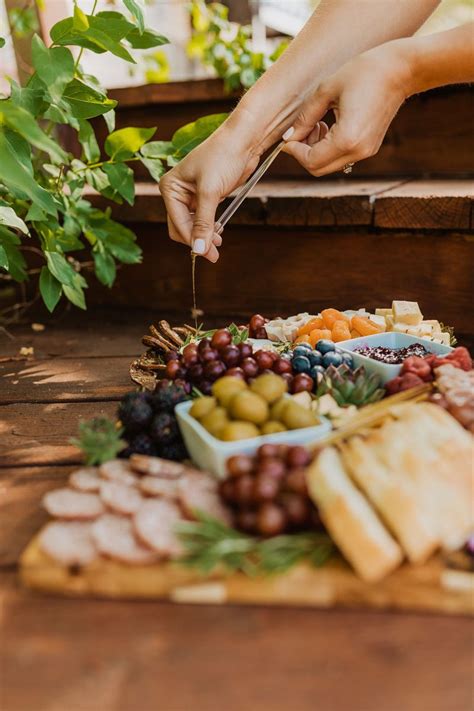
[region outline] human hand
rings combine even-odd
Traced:
[[[247,180],[258,164],[259,156],[247,146],[246,136],[223,124],[216,132],[184,158],[179,164],[161,178],[160,189],[168,214],[168,226],[171,239],[189,246],[196,253],[215,263],[219,257],[218,247],[222,244],[222,239],[216,231],[216,211],[218,204],[236,188]]]
[[[294,124],[294,132],[284,151],[291,155],[312,174],[319,177],[341,169],[348,164],[357,162],[377,153],[391,122],[410,91],[411,74],[410,65],[405,55],[405,40],[396,40],[363,53],[343,66],[334,74],[320,84],[318,88],[305,102]],[[329,110],[334,110],[335,122],[329,131],[321,120]]]

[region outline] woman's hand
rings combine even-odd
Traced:
[[[343,169],[345,165],[358,162],[377,153],[391,122],[405,99],[410,95],[411,69],[404,50],[408,40],[397,40],[367,51],[344,65],[334,74],[320,84],[318,88],[305,102],[294,124],[295,132],[284,150],[297,159],[299,163],[315,176],[321,176]],[[321,135],[316,126],[329,110],[334,110],[335,122],[330,130]]]
[[[231,127],[224,124],[210,137],[196,148],[160,180],[160,190],[164,200],[168,214],[168,223],[170,238],[187,245],[197,254],[204,256],[210,261],[215,263],[219,257],[218,248],[223,241],[215,231],[216,211],[219,203],[248,178],[257,166],[260,156],[246,146],[246,137],[240,135]]]

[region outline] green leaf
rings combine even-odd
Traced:
[[[151,141],[142,146],[140,151],[143,156],[147,158],[155,158],[166,159],[169,155],[173,154],[175,149],[171,141]]]
[[[10,140],[10,132],[2,131],[0,126],[0,178],[6,186],[13,190],[18,190],[22,193],[27,196],[46,212],[53,215],[57,214],[56,204],[51,194],[39,185],[33,176],[33,172],[30,159],[29,165],[24,163],[25,155],[20,156],[15,150],[15,143]]]
[[[101,283],[110,288],[114,283],[116,275],[116,266],[112,255],[104,250],[94,250],[93,254],[94,258],[96,275]]]
[[[140,33],[144,33],[144,21],[145,23],[144,14],[144,10],[143,3],[138,0],[123,0],[125,7],[131,12],[135,19]]]
[[[77,274],[72,267],[67,261],[63,255],[58,252],[45,251],[45,254],[49,270],[54,277],[62,284],[73,288]]]
[[[26,110],[36,118],[42,113],[47,105],[44,98],[45,94],[45,88],[42,84],[38,87],[29,82],[26,87],[21,87],[13,80],[11,80],[11,97],[14,104]]]
[[[214,114],[202,117],[196,121],[188,124],[182,127],[176,131],[172,138],[172,142],[175,149],[177,157],[183,158],[186,155],[198,145],[210,136],[227,118],[228,114],[221,113],[219,114]]]
[[[84,455],[85,464],[90,465],[99,465],[110,460],[115,458],[117,455],[127,444],[124,440],[120,439],[123,433],[123,428],[118,429],[115,422],[104,417],[100,417],[85,421],[79,422],[79,437],[70,440],[70,443],[81,449]]]
[[[8,256],[5,249],[1,244],[0,247],[0,268],[5,268],[3,269],[8,270],[9,264]]]
[[[0,128],[2,123],[5,124],[25,138],[30,144],[47,153],[53,161],[62,162],[67,162],[67,154],[60,147],[57,142],[53,140],[42,131],[34,117],[24,109],[19,106],[15,106],[9,98],[8,100],[0,101]]]
[[[115,121],[116,117],[115,112],[113,109],[103,115],[104,120],[107,126],[108,132],[111,133],[115,130]]]
[[[155,181],[159,182],[160,179],[165,172],[165,168],[161,159],[155,158],[146,158],[142,157],[141,160],[142,164],[147,168],[151,176]]]
[[[5,38],[1,37],[0,38],[0,48],[4,47],[6,42]]]
[[[75,29],[73,18],[67,18],[55,24],[51,30],[50,35],[54,43],[63,46],[78,46],[92,51],[99,54],[108,51],[117,56],[135,65],[135,61],[125,47],[120,42],[115,40],[112,36],[117,30],[116,25],[112,25],[109,30],[105,25],[107,24],[105,20],[95,22],[96,18],[88,14],[89,28],[81,32]]]
[[[103,168],[109,179],[110,186],[122,196],[130,205],[134,204],[135,193],[134,174],[130,167],[123,163],[110,164],[106,163]]]
[[[19,218],[11,207],[4,206],[0,206],[0,225],[3,225],[15,228],[19,230],[25,234],[29,234],[28,228],[23,220]]]
[[[63,98],[69,105],[75,117],[79,119],[87,119],[102,115],[113,109],[117,105],[117,101],[109,99],[104,95],[88,86],[78,79],[74,79],[67,87],[64,92]]]
[[[115,41],[119,42],[121,40],[125,38],[136,29],[135,25],[129,22],[121,13],[113,11],[102,11],[90,19],[90,23],[93,28],[105,33]]]
[[[146,29],[141,33],[136,27],[133,31],[127,34],[126,39],[134,49],[146,49],[164,45],[169,43],[169,40],[164,36],[157,33],[150,29]]]
[[[89,162],[97,162],[100,158],[100,151],[93,128],[87,120],[81,119],[79,122],[79,132],[78,137],[83,149],[85,158]]]
[[[0,226],[0,242],[4,255],[2,261],[7,263],[8,272],[15,281],[22,282],[27,280],[26,263],[22,254],[19,248],[21,242],[18,236],[7,229]]]
[[[53,312],[61,296],[62,288],[61,283],[54,277],[46,266],[43,266],[41,270],[39,282],[39,287],[41,295],[46,306],[50,312]]]
[[[44,221],[46,218],[46,213],[34,203],[32,203],[25,218],[26,222]]]
[[[104,147],[107,154],[114,160],[123,160],[131,157],[156,133],[156,128],[127,127],[113,132],[106,139]]]
[[[86,305],[84,292],[79,280],[80,275],[76,273],[76,280],[72,286],[63,285],[62,289],[64,294],[69,301],[79,308],[86,310]]]
[[[66,86],[74,78],[74,60],[70,50],[64,47],[55,47],[48,49],[39,36],[35,34],[33,38],[31,48],[33,65],[39,77],[46,86],[50,95],[55,102],[60,99]]]
[[[89,28],[89,21],[87,15],[81,10],[77,4],[74,5],[73,26],[72,24],[73,29],[82,32]]]

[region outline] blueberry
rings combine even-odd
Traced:
[[[304,343],[300,344],[295,348],[293,352],[294,356],[308,356],[308,352],[312,350],[312,346],[309,344]]]
[[[305,356],[297,355],[299,356],[294,357],[292,361],[292,367],[294,372],[299,373],[309,373],[311,368],[311,364],[309,358]]]
[[[347,365],[349,368],[353,369],[354,367],[354,361],[352,355],[348,353],[342,353],[341,356],[342,354],[343,363]]]
[[[334,351],[332,352],[328,352],[324,355],[322,360],[323,362],[323,367],[328,368],[331,364],[335,367],[339,367],[343,362],[343,357],[339,354]]]
[[[313,378],[316,383],[318,383],[320,376],[323,376],[325,372],[325,368],[321,365],[316,365],[311,368],[309,375]]]
[[[334,352],[336,348],[334,342],[333,342],[329,340],[322,339],[317,342],[316,346],[316,350],[323,354],[323,355],[330,352]]]
[[[322,354],[318,351],[313,351],[309,353],[308,352],[307,356],[310,362],[311,366],[315,366],[322,365]]]

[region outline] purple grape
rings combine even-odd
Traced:
[[[241,355],[238,347],[233,345],[228,345],[222,349],[221,353],[221,357],[223,361],[229,368],[237,366],[240,363]]]

